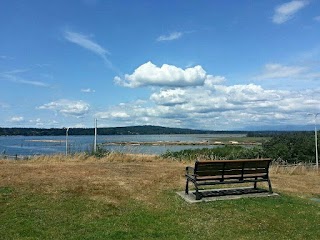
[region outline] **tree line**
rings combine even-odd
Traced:
[[[284,134],[278,135],[273,136],[270,140],[264,143],[262,147],[264,152],[267,157],[277,160],[278,159],[283,160],[290,163],[307,162],[315,162],[315,141],[314,132],[292,132]],[[318,149],[319,147],[319,136],[318,138]]]
[[[247,132],[237,131],[219,131],[199,130],[180,128],[172,128],[157,126],[146,125],[142,126],[138,126],[118,127],[102,128],[98,128],[98,134],[101,135],[145,135],[176,134],[221,134],[226,133],[243,134],[247,134]],[[0,128],[0,135],[5,135],[10,136],[10,135],[33,136],[60,136],[66,134],[66,129],[62,128],[52,128],[48,129],[42,128]],[[94,128],[69,128],[68,132],[70,136],[71,135],[94,135]]]
[[[191,160],[193,161],[197,159],[205,160],[228,159],[243,159],[266,158],[270,158],[277,162],[286,163],[297,163],[301,162],[308,163],[315,163],[315,140],[313,132],[293,132],[279,133],[277,132],[268,140],[263,143],[261,147],[255,147],[251,148],[239,146],[227,146],[215,148],[189,149],[176,152],[169,152],[169,151],[162,155],[163,157],[176,159],[177,160]],[[319,146],[319,133],[318,136],[318,150]]]

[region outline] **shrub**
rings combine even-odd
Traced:
[[[175,152],[171,152],[169,151],[163,154],[162,153],[162,157],[167,158],[172,158],[178,160],[194,160],[198,159],[205,160],[230,159],[244,159],[244,158],[248,159],[259,158],[264,157],[263,150],[260,148],[255,147],[253,148],[248,148],[240,146],[225,146],[223,147],[213,148],[191,149],[184,150]]]

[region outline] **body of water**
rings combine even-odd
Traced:
[[[107,150],[129,153],[158,154],[164,153],[167,151],[177,151],[185,149],[209,147],[213,148],[219,146],[214,146],[192,145],[193,142],[207,141],[225,137],[239,137],[242,135],[232,134],[206,134],[197,135],[192,134],[190,135],[105,135],[97,137],[97,144],[109,143],[132,142],[132,143],[155,142],[190,142],[190,145],[116,145],[118,144],[110,145],[103,145],[102,147]],[[17,155],[21,156],[42,155],[47,155],[61,153],[65,153],[66,149],[66,136],[0,136],[0,153],[4,155]],[[68,152],[72,153],[89,151],[93,150],[94,136],[84,135],[86,136],[68,136]]]

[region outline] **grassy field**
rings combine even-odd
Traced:
[[[297,166],[285,169],[275,166],[271,171],[271,179],[274,190],[281,196],[269,198],[257,198],[190,204],[183,201],[175,192],[184,189],[184,168],[192,163],[172,161],[153,156],[137,155],[111,154],[104,158],[98,159],[81,155],[66,158],[62,156],[40,157],[33,160],[24,161],[0,160],[0,239],[193,239],[320,239],[320,203],[310,200],[310,198],[320,198],[320,173]]]

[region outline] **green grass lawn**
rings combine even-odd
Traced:
[[[262,198],[257,198],[189,204],[185,202],[175,194],[174,190],[166,191],[153,203],[149,204],[145,202],[131,199],[117,204],[113,204],[98,200],[94,200],[80,194],[69,192],[52,195],[44,193],[33,194],[23,189],[6,187],[1,186],[0,191],[0,239],[320,239],[320,204],[309,200],[282,194],[278,197]],[[147,191],[146,194],[153,194]]]

